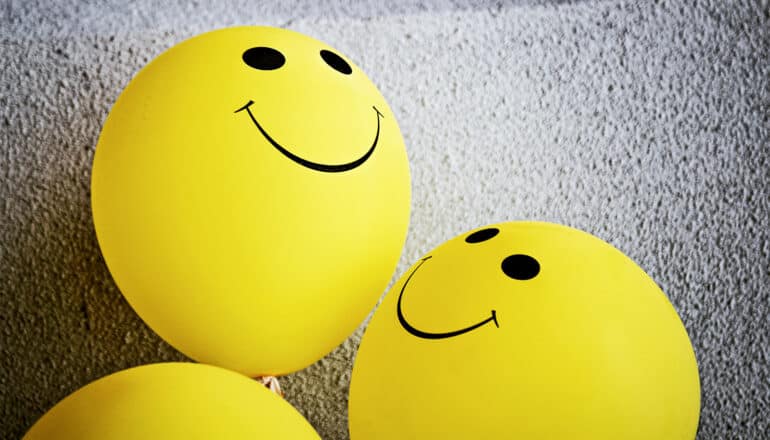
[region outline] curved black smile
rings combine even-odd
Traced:
[[[332,164],[332,165],[314,162],[302,158],[292,153],[277,142],[264,130],[250,110],[249,107],[255,102],[251,100],[233,113],[237,113],[246,110],[254,124],[266,139],[279,151],[294,162],[311,169],[324,172],[342,172],[351,170],[363,164],[372,154],[377,146],[380,130],[380,118],[384,117],[380,111],[376,107],[372,106],[377,116],[377,128],[373,143],[369,150],[361,157],[351,162],[342,164]]]
[[[496,318],[496,311],[492,310],[489,318],[463,329],[448,332],[438,333],[425,332],[415,328],[407,322],[403,314],[401,305],[402,299],[405,289],[412,277],[416,272],[431,256],[426,256],[421,261],[408,277],[401,289],[397,304],[397,313],[399,321],[403,328],[411,334],[418,337],[426,339],[442,339],[457,336],[474,330],[490,322],[494,322],[495,326],[500,328]]]

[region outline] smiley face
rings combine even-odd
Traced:
[[[440,339],[458,336],[481,327],[489,323],[494,323],[495,327],[499,328],[496,310],[491,310],[489,317],[476,323],[460,329],[443,332],[425,332],[414,327],[406,320],[402,307],[403,296],[411,279],[420,267],[433,257],[429,255],[425,257],[417,264],[409,275],[401,288],[397,302],[397,316],[402,327],[408,332],[415,336],[426,339]],[[514,280],[527,280],[536,276],[540,271],[539,263],[532,256],[521,254],[514,254],[503,259],[500,268],[505,275]],[[486,228],[472,233],[465,238],[465,243],[479,243],[490,239],[500,233],[498,228]]]
[[[165,52],[138,73],[119,97],[104,125],[95,154],[92,177],[92,203],[95,228],[104,258],[121,292],[144,321],[170,344],[194,359],[253,375],[289,373],[316,361],[347,337],[373,307],[395,268],[405,238],[409,216],[410,180],[406,153],[396,120],[384,98],[359,67],[337,50],[320,41],[292,31],[266,27],[237,27],[207,33],[183,42]]]
[[[281,153],[291,160],[305,167],[322,172],[342,172],[351,170],[363,164],[373,153],[378,143],[380,131],[380,118],[385,117],[373,104],[372,108],[376,114],[377,126],[371,147],[360,157],[347,163],[339,164],[327,164],[314,162],[296,155],[275,140],[267,132],[259,123],[257,119],[251,111],[250,106],[255,102],[250,99],[245,105],[237,109],[235,113],[246,111],[254,125],[266,140]],[[242,56],[244,63],[255,69],[262,70],[277,70],[285,64],[285,58],[280,51],[267,47],[254,47],[245,51]],[[323,49],[319,53],[321,58],[333,69],[344,75],[350,75],[354,72],[351,67],[342,57],[331,51]]]
[[[468,438],[693,439],[697,427],[700,395],[697,366],[687,333],[666,296],[640,268],[612,246],[584,232],[558,225],[534,222],[512,222],[488,226],[456,237],[430,252],[405,273],[379,305],[363,337],[354,365],[349,402],[351,439],[426,438],[464,439]]]

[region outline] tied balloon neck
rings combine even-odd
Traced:
[[[260,383],[274,393],[281,397],[285,397],[277,377],[275,376],[261,376],[254,379]]]

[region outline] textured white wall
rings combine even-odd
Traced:
[[[400,122],[409,154],[413,178],[412,224],[397,276],[426,251],[454,235],[486,223],[515,219],[540,219],[568,224],[598,235],[631,256],[660,284],[680,313],[692,339],[701,369],[703,401],[699,438],[767,438],[770,432],[770,171],[770,7],[767,2],[533,2],[358,2],[354,6],[306,1],[272,3],[248,1],[162,2],[6,0],[0,7],[0,309],[0,438],[18,438],[39,416],[61,398],[95,378],[137,364],[184,358],[153,334],[128,307],[109,276],[96,244],[89,209],[89,167],[101,125],[117,95],[137,70],[168,47],[194,34],[232,24],[261,24],[285,26],[328,42],[357,62],[380,87]],[[289,398],[326,439],[346,439],[346,393],[359,332],[321,362],[282,380]]]

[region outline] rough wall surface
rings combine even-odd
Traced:
[[[500,220],[537,219],[569,224],[600,236],[631,256],[661,285],[682,317],[696,351],[702,380],[702,409],[698,439],[770,439],[770,6],[767,1],[543,2],[359,2],[355,4],[305,1],[267,3],[235,0],[212,2],[7,0],[0,5],[0,371],[0,438],[19,438],[39,416],[67,394],[103,375],[143,363],[185,359],[150,331],[124,301],[106,269],[95,239],[89,208],[89,170],[100,127],[117,95],[139,68],[171,45],[205,30],[237,24],[263,24],[288,27],[326,41],[356,61],[380,87],[400,121],[413,173],[413,207],[410,231],[395,279],[425,251],[465,230]],[[327,439],[347,439],[346,398],[352,362],[362,329],[319,363],[282,380],[289,399]]]

